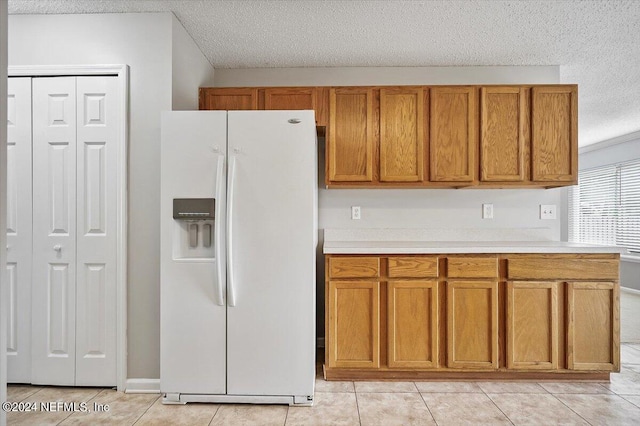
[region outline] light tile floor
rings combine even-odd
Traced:
[[[620,373],[612,374],[610,383],[484,382],[326,382],[319,375],[316,381],[315,403],[313,407],[199,404],[175,405],[163,405],[158,394],[123,394],[110,389],[46,387],[10,385],[8,389],[9,400],[13,402],[86,402],[90,413],[68,411],[8,413],[8,425],[89,425],[102,424],[125,425],[360,425],[459,425],[467,424],[513,425],[640,425],[640,348],[639,329],[627,327],[627,341],[635,343],[623,343],[621,349],[622,368]],[[621,314],[621,325],[633,323],[625,317],[630,314],[640,318],[640,296],[623,294],[622,298],[624,306],[638,306]],[[108,412],[93,412],[94,404],[110,407]]]

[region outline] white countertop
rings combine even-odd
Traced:
[[[484,253],[539,253],[543,254],[560,253],[626,253],[626,249],[614,246],[606,246],[550,241],[488,241],[484,242],[478,241],[324,241],[323,254],[446,254],[469,253],[473,254]]]
[[[621,247],[573,243],[554,241],[549,238],[551,234],[547,228],[509,229],[462,229],[325,229],[323,253],[328,254],[417,254],[512,253],[614,253],[624,254],[628,251]]]

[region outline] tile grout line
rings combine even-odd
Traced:
[[[559,398],[556,396],[562,394],[555,394],[551,393],[552,396],[567,408],[572,412],[574,413],[588,424],[592,426],[595,426],[576,411],[572,409],[572,408]],[[586,395],[584,394],[569,394],[572,395]],[[595,394],[598,395],[612,395],[610,394]]]
[[[433,420],[436,425],[438,425],[438,423],[435,418],[424,398],[423,394],[420,391],[418,392],[426,407]],[[415,386],[415,381],[414,384]],[[417,384],[416,387],[417,389]]]
[[[627,399],[626,397],[631,396],[638,396],[636,395],[617,395],[619,396],[626,401],[635,406],[639,408],[640,408],[640,404],[637,404]]]
[[[515,426],[515,424],[510,418],[493,400],[485,391],[481,388],[484,394],[491,402],[505,417],[511,424]]]
[[[149,410],[162,396],[160,395],[155,399],[153,400],[149,406],[145,409],[141,415],[137,417],[135,421],[132,423],[131,424],[132,426],[136,424]]]
[[[221,408],[221,404],[217,404],[216,403],[217,407],[214,413],[213,414],[212,418],[210,420],[207,424],[209,426],[211,426],[216,415],[220,409]]]
[[[287,406],[287,411],[285,415],[285,420],[284,418],[283,426],[285,426],[288,418],[288,416],[291,406]]]
[[[57,425],[60,425],[72,417],[75,413],[76,412],[69,412],[69,415],[67,416],[59,422],[55,424]],[[91,402],[94,399],[101,393],[107,389],[102,389],[99,391],[92,397],[87,400],[87,403]],[[34,395],[38,393],[39,391],[35,393],[34,394]],[[76,389],[75,387],[72,389]],[[41,390],[44,389],[43,387]]]
[[[356,399],[356,406],[358,414],[359,424],[360,425],[362,425],[362,423],[359,406],[358,395],[358,394],[355,387],[355,382],[353,382],[355,399]]]

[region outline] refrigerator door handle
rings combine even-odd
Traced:
[[[226,219],[227,229],[227,280],[228,306],[232,307],[236,306],[236,301],[234,285],[233,251],[233,214],[235,174],[235,170],[236,158],[232,156],[229,160],[229,176],[227,200],[227,215]]]
[[[225,306],[223,287],[225,284],[223,281],[223,266],[221,260],[221,254],[222,248],[221,233],[222,222],[220,213],[221,203],[216,201],[215,206],[215,228],[214,232],[215,238],[215,254],[217,269],[216,273],[217,277],[216,296],[216,305]],[[224,155],[220,154],[218,158],[216,182],[216,196],[220,197],[222,193],[224,173]]]

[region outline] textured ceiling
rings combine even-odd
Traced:
[[[166,0],[9,0],[9,14],[134,12],[171,11],[176,15],[215,68],[395,66],[534,65],[560,65],[562,82],[579,84],[580,146],[640,130],[640,1],[370,1],[278,1]]]

